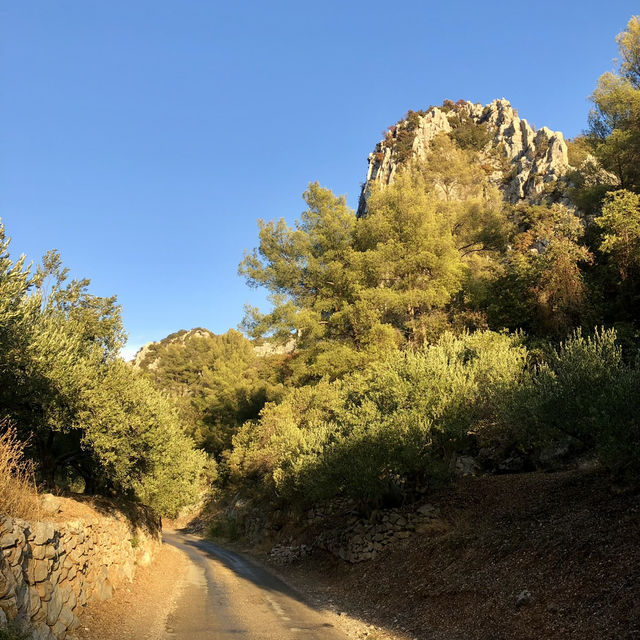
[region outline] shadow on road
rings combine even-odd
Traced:
[[[241,578],[249,581],[258,586],[284,594],[308,606],[312,606],[302,594],[292,588],[284,582],[249,558],[239,553],[228,550],[211,541],[196,538],[190,535],[177,532],[164,531],[163,536],[166,541],[174,546],[178,546],[177,542],[197,549],[213,559],[218,561]]]

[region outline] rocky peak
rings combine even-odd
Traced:
[[[514,203],[523,200],[539,203],[558,186],[558,182],[569,168],[566,143],[561,132],[552,131],[546,127],[537,130],[524,119],[520,118],[509,102],[503,98],[485,106],[464,101],[455,104],[447,102],[441,107],[432,107],[425,111],[409,112],[407,117],[389,129],[385,138],[376,145],[374,152],[369,155],[367,179],[363,186],[358,209],[358,216],[365,216],[372,183],[387,185],[392,182],[398,170],[412,159],[422,160],[426,158],[433,138],[440,133],[451,133],[464,123],[483,127],[486,131],[486,142],[477,152],[484,161],[502,156],[503,162],[495,164],[490,180],[502,190],[506,199]]]

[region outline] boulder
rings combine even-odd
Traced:
[[[52,494],[48,493],[49,494],[43,494],[40,498],[40,507],[43,513],[49,515],[54,515],[60,513],[62,509],[62,501],[58,498]]]
[[[419,515],[429,517],[435,517],[437,513],[437,509],[431,504],[426,503],[420,506],[416,510]]]

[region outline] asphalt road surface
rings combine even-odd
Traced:
[[[266,570],[245,557],[222,548],[211,542],[177,532],[164,532],[163,537],[165,542],[178,548],[188,555],[190,563],[184,588],[177,601],[177,605],[167,619],[163,640],[344,640],[345,636],[324,619],[321,614],[306,603],[302,596]]]

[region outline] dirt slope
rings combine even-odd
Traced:
[[[468,479],[429,498],[441,511],[445,525],[441,530],[404,540],[375,560],[352,566],[323,554],[279,570],[291,581],[319,600],[328,602],[351,615],[380,626],[406,630],[410,637],[432,640],[508,640],[570,639],[591,640],[640,638],[640,495],[637,490],[616,491],[604,474],[576,471],[551,474],[540,473]]]
[[[70,640],[157,640],[165,635],[165,626],[167,617],[183,590],[188,566],[188,561],[184,553],[164,544],[151,566],[139,567],[131,584],[122,586],[115,590],[113,598],[102,602],[95,601],[88,605],[80,617],[81,626]]]

